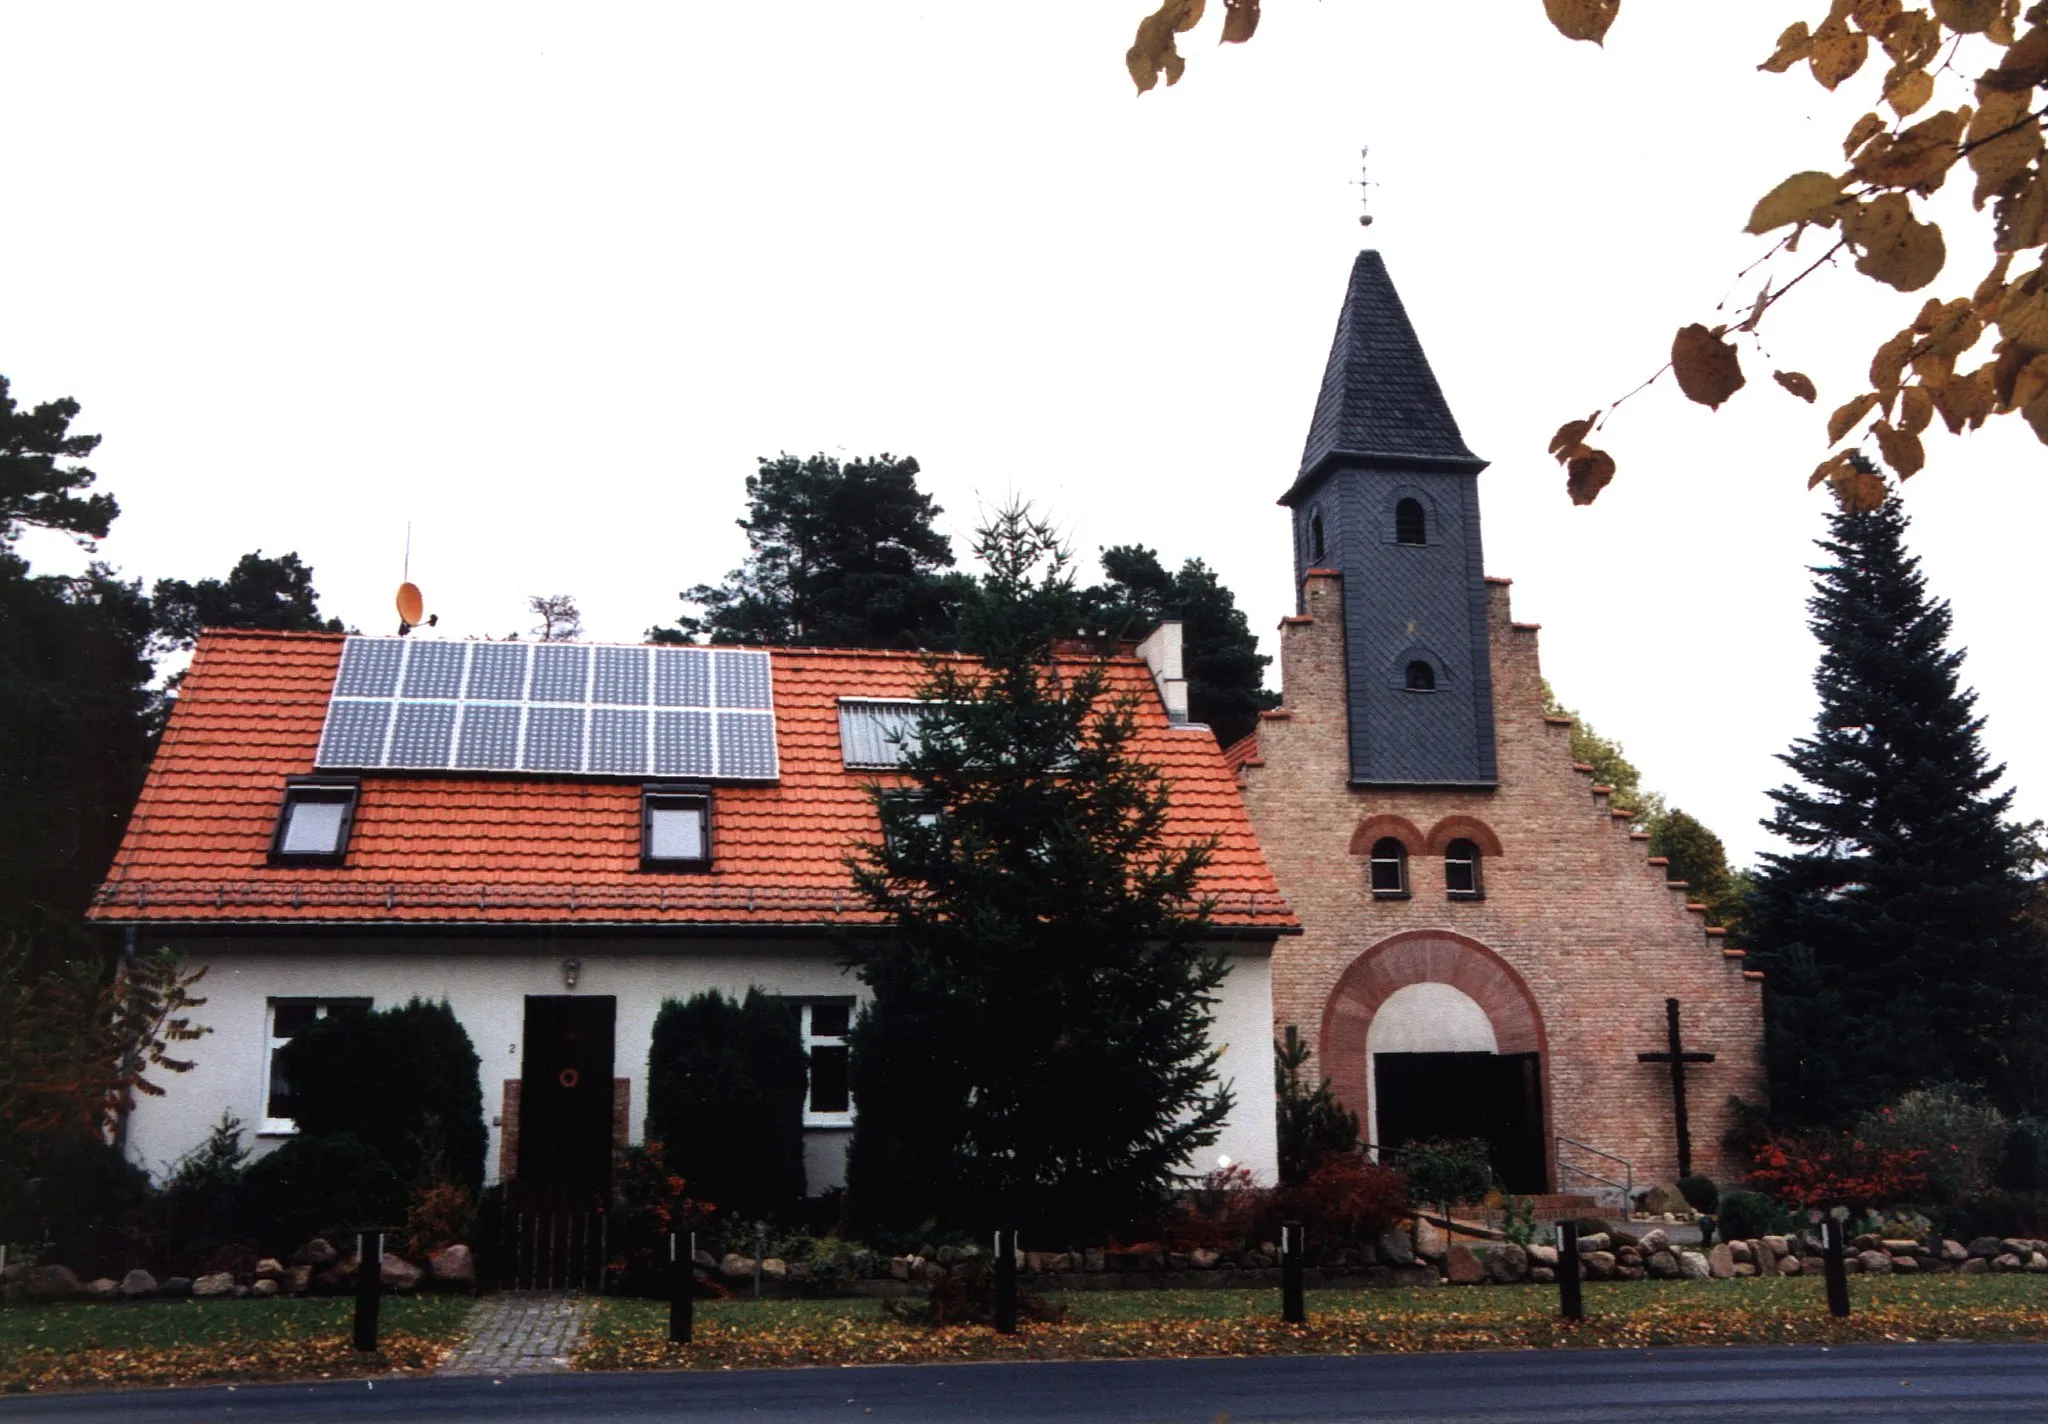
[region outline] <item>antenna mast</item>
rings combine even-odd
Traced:
[[[1372,224],[1373,218],[1369,211],[1369,195],[1370,183],[1368,173],[1369,148],[1362,146],[1360,150],[1360,178],[1356,181],[1361,191],[1361,210],[1359,221],[1360,227],[1367,227]]]

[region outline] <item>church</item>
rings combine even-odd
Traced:
[[[1386,1150],[1420,1138],[1485,1137],[1508,1191],[1618,1194],[1695,1171],[1730,1180],[1742,1170],[1722,1148],[1731,1097],[1763,1101],[1761,978],[1649,852],[1631,817],[1570,753],[1570,719],[1545,714],[1536,624],[1514,620],[1508,580],[1484,572],[1478,478],[1486,463],[1467,449],[1379,253],[1365,250],[1355,260],[1298,472],[1279,501],[1290,513],[1298,604],[1279,630],[1284,702],[1228,752],[1261,847],[1304,932],[1276,946],[1272,970],[1276,1034],[1297,1025],[1369,1143]]]

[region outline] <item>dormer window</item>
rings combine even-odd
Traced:
[[[708,787],[651,785],[643,790],[643,835],[642,868],[649,870],[696,870],[708,868],[711,862],[709,817],[710,795]]]
[[[1375,842],[1371,848],[1370,867],[1370,883],[1374,898],[1408,898],[1406,846],[1398,838],[1384,837]]]
[[[1422,503],[1417,499],[1410,497],[1399,500],[1395,509],[1395,541],[1402,545],[1420,546],[1427,544],[1426,514]]]
[[[1481,871],[1481,852],[1477,844],[1468,838],[1453,839],[1446,848],[1444,864],[1447,895],[1452,900],[1476,900],[1484,898]]]
[[[1433,667],[1429,662],[1422,660],[1414,660],[1407,664],[1404,683],[1405,689],[1412,692],[1432,692],[1436,690],[1436,679]]]
[[[350,779],[293,778],[287,785],[270,853],[271,863],[279,865],[338,866],[344,861],[360,784]]]

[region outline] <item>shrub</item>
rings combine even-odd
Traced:
[[[2023,1193],[2048,1193],[2048,1121],[2033,1117],[2024,1117],[2014,1123],[2002,1151],[1997,1185],[2008,1191]]]
[[[1680,1194],[1695,1211],[1704,1214],[1712,1214],[1718,1209],[1720,1198],[1719,1188],[1711,1178],[1701,1174],[1694,1174],[1678,1180],[1675,1185]]]
[[[1482,1200],[1495,1186],[1488,1145],[1482,1138],[1421,1141],[1403,1146],[1396,1155],[1397,1164],[1406,1175],[1414,1200],[1441,1205]]]
[[[348,1232],[364,1226],[389,1226],[404,1219],[407,1204],[404,1189],[396,1173],[380,1153],[350,1132],[323,1136],[300,1134],[250,1166],[244,1180],[247,1213],[259,1245],[269,1254],[287,1253],[314,1236]]]
[[[1790,1212],[1772,1198],[1756,1191],[1736,1190],[1721,1194],[1717,1222],[1723,1240],[1741,1240],[1782,1233],[1796,1228],[1797,1222]]]
[[[1874,1207],[1917,1198],[1926,1190],[1926,1153],[1917,1149],[1885,1149],[1845,1134],[1817,1131],[1798,1135],[1772,1135],[1759,1150],[1748,1178],[1751,1186],[1801,1207]]]
[[[665,1000],[656,1016],[649,1053],[645,1139],[664,1144],[666,1165],[721,1208],[756,1218],[791,1214],[804,1196],[802,1112],[807,1088],[807,1065],[793,1006],[752,987],[741,1001],[710,990],[683,1001]]]
[[[1257,1241],[1271,1236],[1280,1213],[1274,1190],[1257,1186],[1249,1169],[1235,1165],[1205,1174],[1192,1189],[1180,1193],[1160,1221],[1155,1233],[1171,1251],[1228,1250],[1246,1241]]]
[[[1857,1136],[1882,1154],[1918,1154],[1924,1165],[1926,1194],[1937,1204],[1956,1201],[1986,1191],[1995,1181],[2012,1128],[2005,1116],[1967,1088],[1948,1084],[1909,1091],[1892,1104],[1860,1118]]]
[[[713,1203],[694,1200],[686,1192],[687,1181],[667,1165],[663,1143],[651,1140],[643,1146],[625,1148],[618,1156],[614,1173],[613,1204],[607,1220],[608,1259],[606,1269],[609,1288],[618,1294],[665,1296],[669,1289],[668,1238],[671,1234],[698,1230],[709,1223]]]
[[[1289,1024],[1282,1041],[1275,1044],[1276,1107],[1277,1112],[1279,1177],[1284,1186],[1297,1186],[1307,1182],[1312,1172],[1325,1161],[1357,1149],[1359,1137],[1359,1118],[1337,1101],[1326,1076],[1312,1090],[1302,1072],[1311,1051],[1294,1025]]]
[[[1299,1202],[1296,1213],[1313,1240],[1327,1243],[1360,1241],[1374,1236],[1398,1219],[1409,1204],[1410,1182],[1404,1172],[1366,1160],[1361,1154],[1330,1158],[1312,1171],[1304,1188],[1283,1194],[1289,1205]]]
[[[280,1067],[292,1085],[293,1111],[301,1137],[352,1135],[382,1158],[408,1186],[447,1179],[476,1192],[482,1187],[487,1134],[484,1122],[479,1059],[468,1036],[446,1002],[432,1003],[415,998],[405,1005],[382,1011],[348,1010],[333,1012],[298,1034],[280,1050]]]
[[[249,1150],[242,1142],[243,1124],[234,1114],[225,1111],[204,1142],[178,1162],[158,1201],[158,1213],[161,1224],[155,1259],[160,1263],[188,1269],[221,1247],[249,1239],[250,1227],[243,1200]]]
[[[430,1255],[454,1243],[466,1241],[477,1216],[476,1202],[467,1188],[453,1182],[439,1181],[416,1185],[409,1194],[402,1249],[404,1255],[416,1262],[424,1262]]]
[[[983,1260],[975,1259],[949,1269],[946,1275],[933,1281],[925,1295],[883,1301],[885,1318],[937,1327],[964,1324],[993,1324],[995,1307],[995,1285],[993,1272]],[[1069,1308],[1063,1303],[1054,1303],[1023,1290],[1020,1285],[1017,1296],[1018,1319],[1051,1323],[1065,1319]]]

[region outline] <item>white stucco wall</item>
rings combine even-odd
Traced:
[[[751,986],[793,997],[867,995],[830,946],[818,941],[627,941],[630,952],[602,948],[587,940],[389,938],[377,949],[294,936],[182,940],[191,965],[207,969],[197,989],[207,1000],[194,1019],[212,1031],[189,1052],[196,1065],[189,1073],[161,1076],[166,1096],[141,1099],[128,1124],[128,1155],[160,1178],[201,1142],[226,1109],[253,1131],[263,1119],[267,1066],[267,1002],[273,998],[370,997],[380,1009],[417,997],[448,1001],[479,1054],[489,1141],[485,1171],[490,1182],[499,1178],[503,1082],[521,1076],[525,996],[573,994],[616,997],[614,1075],[629,1079],[631,1135],[639,1141],[646,1103],[646,1059],[654,1016],[663,1000],[712,989],[738,995]],[[1260,944],[1234,947],[1216,1010],[1215,1035],[1225,1048],[1219,1076],[1235,1083],[1237,1102],[1218,1143],[1189,1167],[1203,1173],[1225,1155],[1268,1183],[1277,1175],[1276,1125],[1272,1092],[1270,952]],[[843,1184],[848,1131],[808,1130],[804,1154],[812,1192]],[[571,957],[581,962],[576,987],[565,989],[561,965]],[[259,1156],[283,1139],[266,1135],[255,1143]]]

